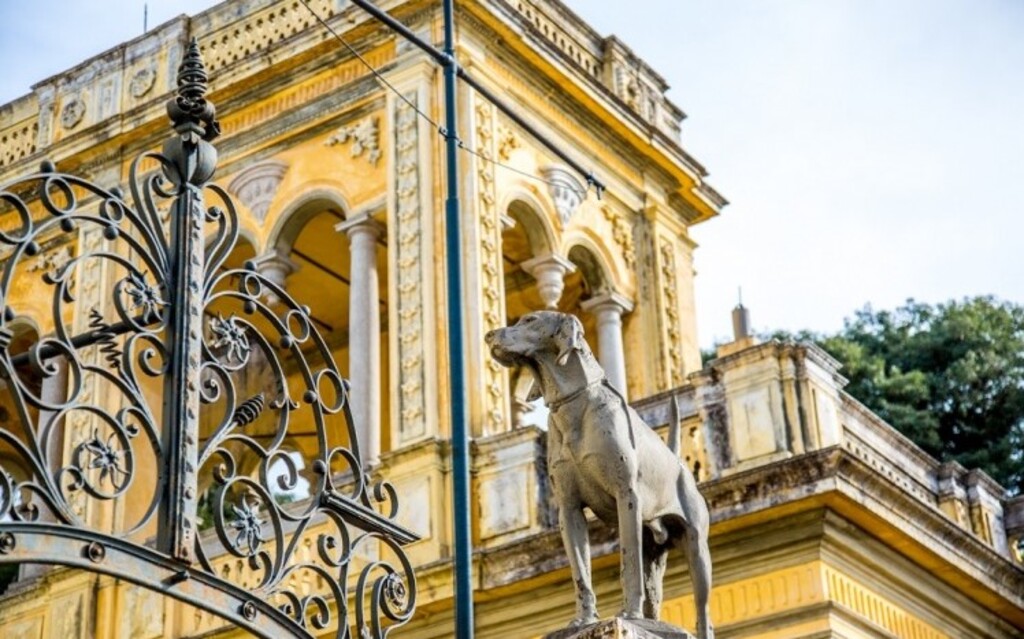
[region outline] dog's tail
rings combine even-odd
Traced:
[[[668,427],[668,438],[667,445],[671,452],[678,457],[681,446],[680,417],[679,397],[673,393],[671,400],[671,406],[670,417]]]

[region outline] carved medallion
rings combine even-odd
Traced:
[[[86,109],[84,102],[79,97],[74,97],[65,102],[61,112],[61,125],[66,129],[74,128],[84,117]]]
[[[156,72],[155,67],[150,66],[137,70],[133,75],[129,84],[129,94],[136,99],[141,98],[149,92],[155,84],[156,76]]]

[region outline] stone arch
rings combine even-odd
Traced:
[[[552,222],[552,216],[549,209],[540,198],[527,189],[514,189],[506,195],[499,210],[506,214],[516,225],[512,229],[518,228],[525,234],[532,255],[539,255],[553,252],[558,244],[558,234]]]
[[[312,189],[288,204],[277,218],[267,237],[266,250],[290,249],[300,232],[312,218],[325,211],[333,211],[341,221],[345,219],[351,209],[345,196],[338,190],[326,187],[320,187]]]
[[[565,255],[569,255],[574,249],[582,248],[591,256],[598,267],[605,288],[627,295],[632,295],[635,287],[623,266],[622,260],[617,258],[617,253],[609,247],[608,243],[593,228],[580,226],[573,229],[563,237],[562,248]]]

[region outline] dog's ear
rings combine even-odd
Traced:
[[[558,355],[555,362],[559,365],[564,365],[568,360],[570,354],[575,350],[581,350],[583,342],[583,328],[582,324],[578,318],[572,315],[566,314],[562,319],[554,339],[554,341],[558,348]]]

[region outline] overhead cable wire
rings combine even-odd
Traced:
[[[444,126],[438,123],[399,90],[362,55],[349,43],[308,4],[307,0],[298,0],[320,24],[354,56],[358,59],[381,84],[407,105],[421,118],[430,124],[442,138],[447,138],[449,133]],[[464,140],[457,136],[457,131],[452,133],[460,149],[481,160],[529,179],[551,186],[568,189],[574,192],[581,200],[586,198],[592,185],[588,176],[586,187],[582,191],[562,182],[556,183],[552,181],[497,160],[484,151],[479,151],[466,144]]]

